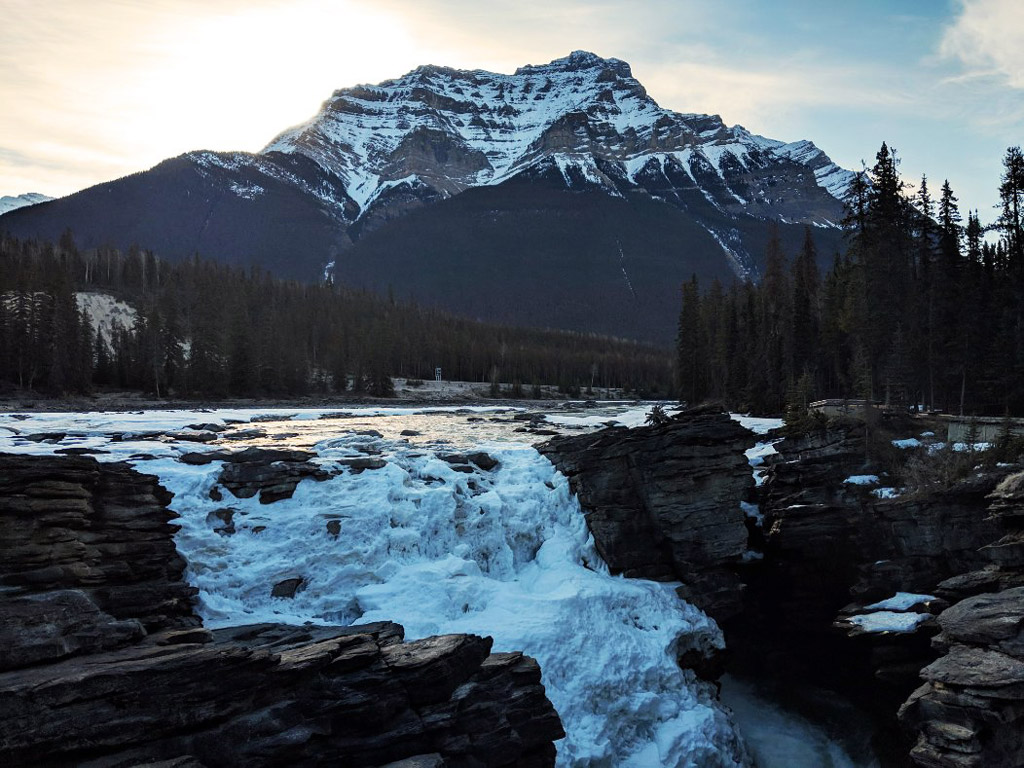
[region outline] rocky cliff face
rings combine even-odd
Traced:
[[[991,517],[1001,527],[1001,534],[979,552],[989,560],[986,566],[943,582],[937,591],[951,600],[971,594],[942,613],[938,620],[941,630],[932,643],[940,657],[920,672],[925,683],[915,691],[900,710],[900,718],[917,738],[911,754],[916,764],[930,768],[951,768],[1019,766],[1024,752],[1024,586],[1024,494],[1024,471],[1007,476],[989,496]]]
[[[536,662],[517,653],[490,654],[490,638],[454,634],[403,644],[401,626],[386,623],[356,627],[294,627],[267,625],[206,631],[191,610],[192,590],[180,580],[184,564],[173,548],[167,493],[151,478],[120,464],[100,464],[86,457],[50,458],[0,455],[0,541],[7,556],[0,565],[0,649],[0,749],[5,765],[124,766],[170,761],[175,765],[382,765],[394,761],[433,766],[552,766],[555,740],[563,735],[559,719],[546,698]]]
[[[1005,473],[1001,471],[976,473],[950,488],[881,500],[864,487],[845,480],[865,471],[864,426],[855,425],[785,440],[776,446],[780,455],[768,472],[763,498],[765,549],[778,571],[784,571],[790,586],[786,590],[802,608],[792,616],[798,625],[805,619],[815,624],[853,599],[867,604],[898,591],[917,592],[931,590],[942,580],[986,564],[988,557],[978,550],[996,539],[1000,528],[988,518],[989,495]],[[812,591],[816,597],[812,601],[804,594]],[[819,608],[807,610],[814,603]]]
[[[0,461],[0,565],[0,584],[4,589],[4,600],[16,597],[44,606],[59,591],[74,590],[80,597],[69,599],[68,607],[88,604],[95,605],[95,615],[138,624],[146,631],[196,626],[200,623],[191,609],[195,592],[182,578],[186,563],[177,552],[172,539],[174,514],[166,509],[171,497],[152,476],[141,476],[125,465],[101,465],[89,458],[69,457],[56,462],[29,456],[4,455]]]
[[[336,91],[313,119],[278,136],[263,151],[306,155],[344,181],[350,197],[360,206],[359,217],[389,206],[393,192],[416,196],[450,197],[471,187],[495,185],[527,169],[560,177],[568,188],[597,188],[613,195],[634,191],[709,204],[720,210],[835,227],[842,215],[839,204],[854,175],[837,167],[809,141],[787,144],[754,135],[740,126],[726,127],[718,115],[684,114],[661,108],[634,77],[627,62],[578,51],[546,65],[521,67],[513,75],[422,66],[399,79]]]
[[[739,611],[741,585],[735,569],[747,547],[747,530],[740,502],[754,482],[743,452],[752,441],[751,433],[724,413],[684,413],[664,424],[631,429],[611,428],[587,435],[552,439],[538,448],[570,479],[600,553],[611,570],[628,576],[682,581],[681,596],[720,620]]]
[[[938,620],[942,630],[933,642],[942,656],[922,670],[921,677],[927,682],[914,692],[900,711],[901,720],[917,732],[917,740],[910,755],[917,765],[933,768],[1008,768],[1019,766],[1024,755],[1024,586],[968,598],[944,611]]]
[[[1017,586],[1023,559],[1016,528],[1024,484],[1007,477],[1008,468],[977,469],[950,487],[927,489],[893,498],[880,498],[848,478],[874,470],[866,461],[864,425],[849,423],[820,432],[786,439],[776,446],[779,454],[769,470],[762,494],[764,560],[749,567],[743,617],[725,625],[727,642],[737,662],[749,671],[815,681],[841,690],[877,716],[883,757],[892,765],[908,765],[907,753],[922,766],[1017,766],[1007,759],[1014,738],[970,723],[1012,722],[1008,734],[1018,726],[1000,707],[1010,705],[1012,688],[996,682],[996,667],[986,670],[979,650],[992,650],[963,626],[986,621],[1015,628],[1019,622],[1009,594],[978,606],[954,602],[967,596]],[[920,683],[919,675],[929,682],[902,707],[900,718],[911,730],[909,742],[897,728],[896,709]],[[969,712],[959,710],[970,700],[977,707]],[[985,699],[984,687],[998,692]]]

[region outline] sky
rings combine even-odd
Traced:
[[[1008,146],[1024,144],[1024,0],[516,0],[0,0],[0,195],[38,192],[58,196],[147,168],[166,158],[197,149],[258,151],[285,128],[308,120],[335,89],[397,77],[423,63],[510,73],[520,65],[545,63],[579,48],[630,62],[634,75],[661,106],[683,112],[715,113],[758,134],[787,141],[810,139],[842,166],[855,170],[871,165],[882,140],[898,150],[903,176],[914,185],[925,172],[934,191],[948,178],[964,209],[979,209],[983,223],[994,217],[1002,158]]]

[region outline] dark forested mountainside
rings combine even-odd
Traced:
[[[638,195],[622,200],[595,190],[566,191],[560,178],[513,179],[500,186],[475,189],[408,214],[362,237],[356,246],[338,255],[334,273],[338,282],[384,295],[391,289],[397,297],[411,298],[471,317],[508,324],[558,328],[621,336],[670,345],[675,335],[679,285],[695,273],[703,281],[736,279],[717,236],[673,205]],[[710,211],[705,221],[713,222],[715,231],[728,233],[756,253],[763,252],[768,233],[764,221],[748,217],[733,219]],[[803,227],[781,223],[778,234],[786,244],[799,245]],[[841,242],[841,230],[814,228],[823,245],[834,250]],[[760,273],[759,257],[744,263],[752,277]]]
[[[86,392],[95,387],[138,389],[162,396],[275,396],[353,390],[371,395],[389,395],[391,375],[430,379],[438,365],[448,380],[505,382],[510,395],[531,394],[530,384],[557,384],[565,391],[575,393],[586,387],[625,387],[637,393],[666,394],[672,389],[669,351],[641,343],[569,332],[521,329],[480,323],[406,303],[331,286],[282,281],[256,269],[243,270],[196,258],[173,265],[135,247],[124,254],[110,248],[80,252],[68,231],[57,244],[0,237],[0,387],[31,389],[54,394]],[[74,298],[78,291],[103,291],[130,302],[139,312],[132,327],[116,327],[108,344],[97,334]]]
[[[895,406],[918,405],[960,414],[1024,414],[1024,158],[1018,146],[1007,150],[999,191],[1002,203],[995,222],[983,228],[977,212],[969,212],[965,224],[948,181],[935,201],[924,178],[912,199],[905,194],[898,172],[897,154],[883,143],[872,169],[854,185],[847,223],[848,249],[821,278],[817,265],[816,244],[809,228],[802,248],[789,261],[777,236],[768,243],[764,279],[758,284],[733,284],[728,290],[715,280],[703,293],[696,278],[683,285],[677,349],[681,399],[691,402],[713,397],[760,413],[804,408],[809,400],[828,397],[867,398]],[[986,240],[986,231],[998,233],[998,241]]]

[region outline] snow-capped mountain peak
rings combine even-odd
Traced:
[[[571,329],[670,343],[677,330],[678,284],[697,275],[701,282],[758,279],[770,231],[777,231],[790,252],[803,242],[805,225],[815,225],[820,254],[842,248],[843,197],[854,175],[836,165],[811,141],[788,142],[761,136],[740,125],[727,125],[719,115],[677,112],[657,104],[624,61],[577,51],[550,62],[519,67],[513,74],[423,65],[395,79],[336,90],[309,121],[284,131],[259,153],[195,151],[165,161],[151,170],[4,216],[1,228],[15,236],[56,238],[70,226],[81,246],[142,243],[164,257],[187,258],[198,251],[237,265],[255,263],[279,275],[301,279],[332,279],[341,284],[404,296],[470,316],[506,323]]]
[[[835,203],[842,199],[853,174],[838,167],[811,142],[786,143],[758,136],[739,126],[727,127],[719,116],[679,113],[660,107],[634,77],[627,62],[576,50],[547,64],[522,66],[513,75],[426,65],[392,81],[337,90],[310,121],[278,135],[262,152],[301,153],[341,179],[361,218],[391,198],[395,189],[446,198],[471,187],[498,184],[526,170],[557,166],[564,177],[566,167],[578,168],[581,177],[617,197],[635,191],[654,192],[637,178],[641,169],[670,166],[688,178],[717,209],[824,225],[835,225],[841,206],[819,200],[809,217],[792,205],[793,196],[772,195],[778,173],[762,179],[768,169],[791,175],[800,187],[817,186]],[[800,172],[811,170],[804,183]]]
[[[39,193],[25,193],[17,196],[4,196],[0,197],[0,215],[13,210],[31,205],[49,201],[55,198]]]

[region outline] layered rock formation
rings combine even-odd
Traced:
[[[946,610],[939,619],[942,630],[933,643],[944,655],[923,669],[921,676],[926,682],[909,699],[900,712],[901,719],[917,731],[918,737],[910,755],[916,764],[931,768],[1015,768],[1024,762],[1024,586],[968,598]]]
[[[967,477],[947,487],[928,488],[893,498],[880,498],[850,477],[877,471],[867,460],[864,425],[850,422],[806,435],[789,437],[776,446],[779,455],[770,466],[762,497],[765,560],[750,565],[744,615],[725,626],[729,648],[745,671],[813,681],[841,690],[877,716],[883,759],[889,764],[903,767],[913,746],[913,759],[925,766],[1018,766],[1003,757],[1013,740],[991,735],[991,749],[972,722],[1012,722],[981,688],[997,689],[995,670],[1010,669],[1005,664],[983,669],[988,663],[974,652],[988,649],[979,642],[971,653],[954,649],[967,643],[959,629],[977,610],[964,604],[947,607],[966,596],[1021,584],[1013,580],[1023,555],[1012,522],[1018,520],[1024,485],[1006,477],[1008,467],[975,468]],[[991,604],[989,619],[1016,624],[1009,598]],[[904,705],[901,717],[911,731],[909,740],[897,728],[895,712],[920,683],[919,673],[929,682]],[[893,601],[917,605],[881,615],[886,599],[897,593],[911,593]],[[971,714],[960,710],[969,699],[976,708]]]
[[[946,580],[938,585],[936,593],[953,602],[977,594],[996,591],[1024,585],[1024,471],[1009,475],[1001,481],[989,497],[989,511],[991,520],[1001,535],[993,539],[978,553],[985,558],[986,563],[982,568],[964,573]]]
[[[982,566],[988,559],[978,550],[998,537],[998,526],[987,518],[988,496],[1003,473],[976,473],[950,488],[881,500],[864,487],[845,480],[866,470],[863,424],[849,425],[785,440],[776,446],[779,456],[769,470],[763,493],[765,559],[756,577],[750,577],[753,609],[788,638],[782,645],[807,643],[812,636],[824,650],[831,647],[833,618],[850,600],[862,605],[890,597],[897,592],[927,593],[945,578]],[[886,637],[887,649],[864,649],[877,657],[868,661],[869,667],[900,686],[912,684],[923,661],[915,660],[921,648],[896,650],[891,643],[928,646],[925,641]],[[868,638],[860,642],[868,646],[875,640]]]
[[[845,480],[866,470],[864,425],[853,423],[825,431],[786,439],[776,446],[779,456],[770,469],[764,488],[763,508],[766,549],[791,572],[795,590],[810,579],[827,579],[842,593],[840,600],[851,598],[868,603],[900,591],[915,592],[934,588],[939,581],[987,563],[988,558],[978,551],[998,536],[999,526],[987,519],[988,495],[1005,474],[1004,470],[976,472],[951,487],[881,500],[864,487]]]
[[[23,610],[34,601],[41,606],[62,590],[76,590],[81,598],[68,598],[67,606],[87,603],[95,606],[96,615],[139,624],[145,631],[196,626],[200,624],[191,607],[195,591],[182,578],[186,563],[176,551],[172,538],[174,513],[166,508],[172,496],[153,477],[140,475],[125,464],[99,464],[92,458],[70,456],[56,460],[30,456],[0,455],[0,584],[5,604],[16,597],[22,600]]]
[[[747,547],[747,531],[740,503],[754,483],[743,451],[752,443],[751,433],[723,412],[686,412],[663,424],[629,429],[612,427],[591,434],[556,438],[538,447],[568,479],[584,512],[598,550],[611,570],[629,576],[684,582],[680,595],[720,620],[739,611],[741,585],[735,569]]]
[[[1001,527],[1000,534],[978,552],[990,562],[984,567],[944,581],[936,591],[951,599],[970,595],[940,614],[941,633],[932,640],[935,650],[943,655],[920,672],[925,684],[916,690],[900,710],[900,718],[917,737],[911,755],[916,764],[930,768],[999,768],[1021,765],[1024,760],[1024,585],[1024,510],[1024,471],[1007,476],[989,496],[991,519]]]
[[[167,493],[151,478],[120,464],[100,464],[86,457],[50,458],[0,455],[0,543],[7,557],[0,563],[0,758],[4,765],[122,766],[169,762],[175,765],[381,765],[397,761],[435,766],[538,766],[554,764],[554,741],[563,735],[559,719],[546,698],[536,662],[519,654],[490,654],[491,639],[456,634],[403,644],[401,626],[385,623],[355,627],[294,627],[266,625],[206,631],[190,607],[193,592],[180,578],[185,565],[174,549]]]

